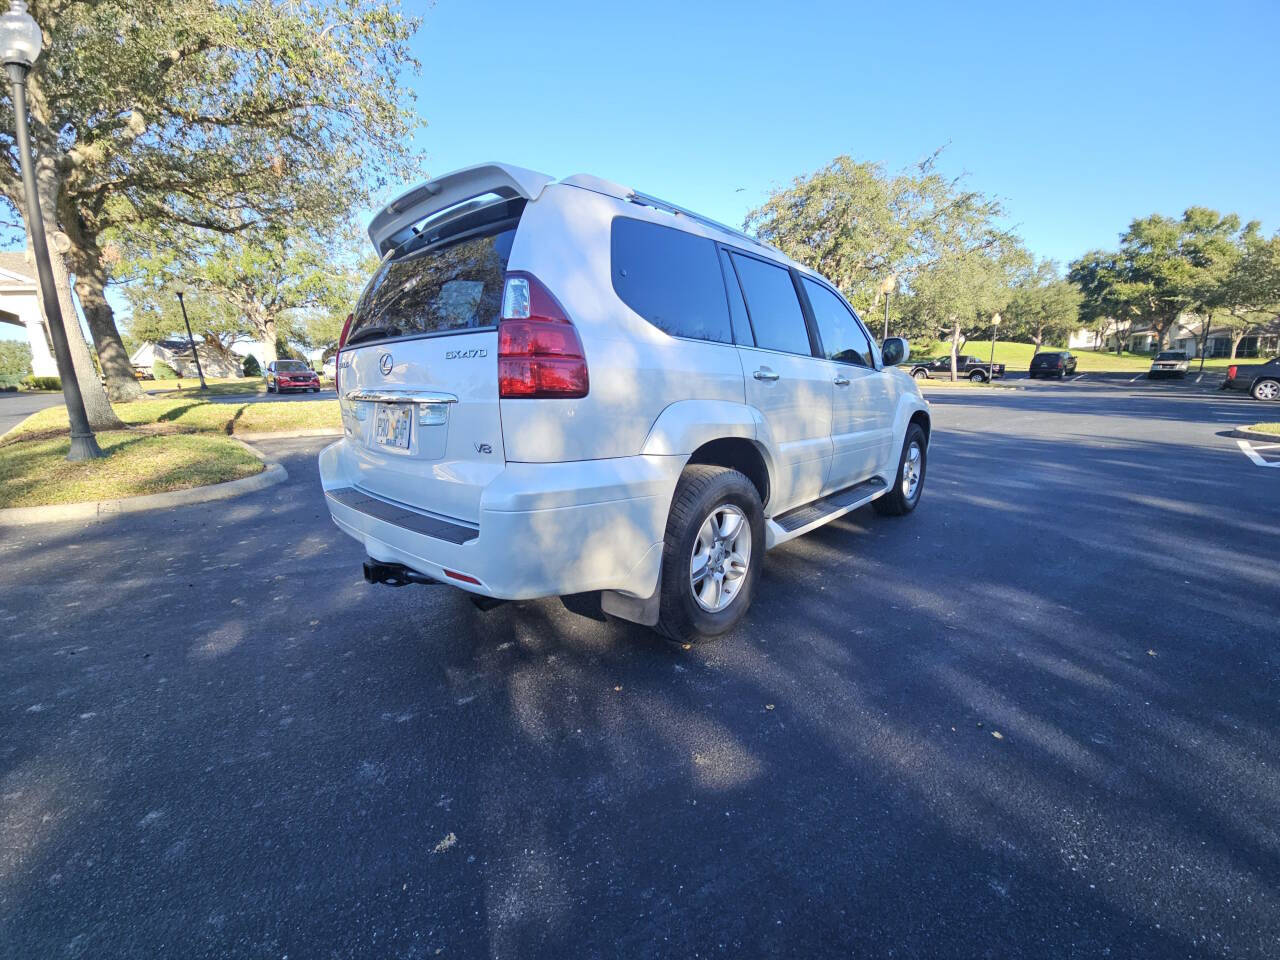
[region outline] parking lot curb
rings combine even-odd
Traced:
[[[172,508],[231,498],[264,489],[283,482],[289,477],[282,464],[266,460],[262,453],[236,437],[232,437],[266,465],[263,472],[253,476],[215,484],[149,495],[89,502],[0,509],[0,526],[20,526],[79,520],[99,520],[119,514]]]
[[[239,432],[233,435],[234,439],[245,441],[254,441],[314,437],[342,437],[342,430],[331,428],[313,428],[300,430],[275,432]]]
[[[1256,431],[1245,428],[1237,428],[1232,431],[1232,436],[1241,439],[1252,440],[1266,442],[1280,442],[1280,435],[1276,434]]]

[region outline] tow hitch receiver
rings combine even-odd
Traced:
[[[386,563],[367,558],[363,564],[364,579],[371,583],[400,587],[411,584],[436,585],[439,581],[398,563]]]

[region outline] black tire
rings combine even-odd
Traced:
[[[987,381],[987,376],[980,371],[975,371],[970,373],[968,379],[972,382],[981,383]]]
[[[275,391],[275,389],[272,384],[268,381],[266,385],[266,392],[271,393]]]
[[[1058,379],[1065,380],[1066,376],[1066,371],[1061,369],[1058,373]]]
[[[739,622],[748,610],[763,566],[765,543],[763,511],[758,491],[746,476],[733,469],[709,465],[689,465],[681,475],[668,517],[662,561],[658,631],[678,642],[690,642],[723,634]],[[750,550],[746,572],[736,593],[723,609],[714,612],[703,608],[695,598],[691,581],[692,556],[700,530],[711,514],[725,504],[737,508],[745,518],[750,534]]]
[[[913,371],[911,375],[914,379],[918,380],[925,379],[930,379],[927,371],[922,370],[918,369]]]
[[[314,387],[316,388],[311,388],[312,392],[315,393],[321,392],[319,387]]]
[[[927,439],[923,428],[918,424],[912,423],[907,430],[898,467],[890,491],[872,502],[877,513],[886,516],[902,516],[910,513],[916,508],[922,493],[927,473]],[[904,473],[913,443],[919,447],[919,476],[913,492],[909,497],[904,490]]]
[[[1253,385],[1250,391],[1252,397],[1256,400],[1271,401],[1280,400],[1280,381],[1272,379],[1258,379]]]

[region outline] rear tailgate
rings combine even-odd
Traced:
[[[381,265],[357,304],[347,342],[339,356],[339,385],[344,427],[357,475],[356,485],[364,492],[420,510],[476,524],[483,489],[505,468],[498,395],[497,330],[507,261],[524,200],[501,201],[445,225],[431,224]]]

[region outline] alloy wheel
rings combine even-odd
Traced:
[[[719,612],[728,607],[738,595],[746,580],[751,558],[752,533],[750,524],[742,510],[732,504],[724,503],[712,509],[700,527],[693,546],[690,565],[690,585],[694,598],[700,607],[709,612]]]
[[[912,442],[908,450],[903,466],[901,488],[903,497],[910,503],[915,499],[919,489],[922,472],[922,451],[918,442]]]

